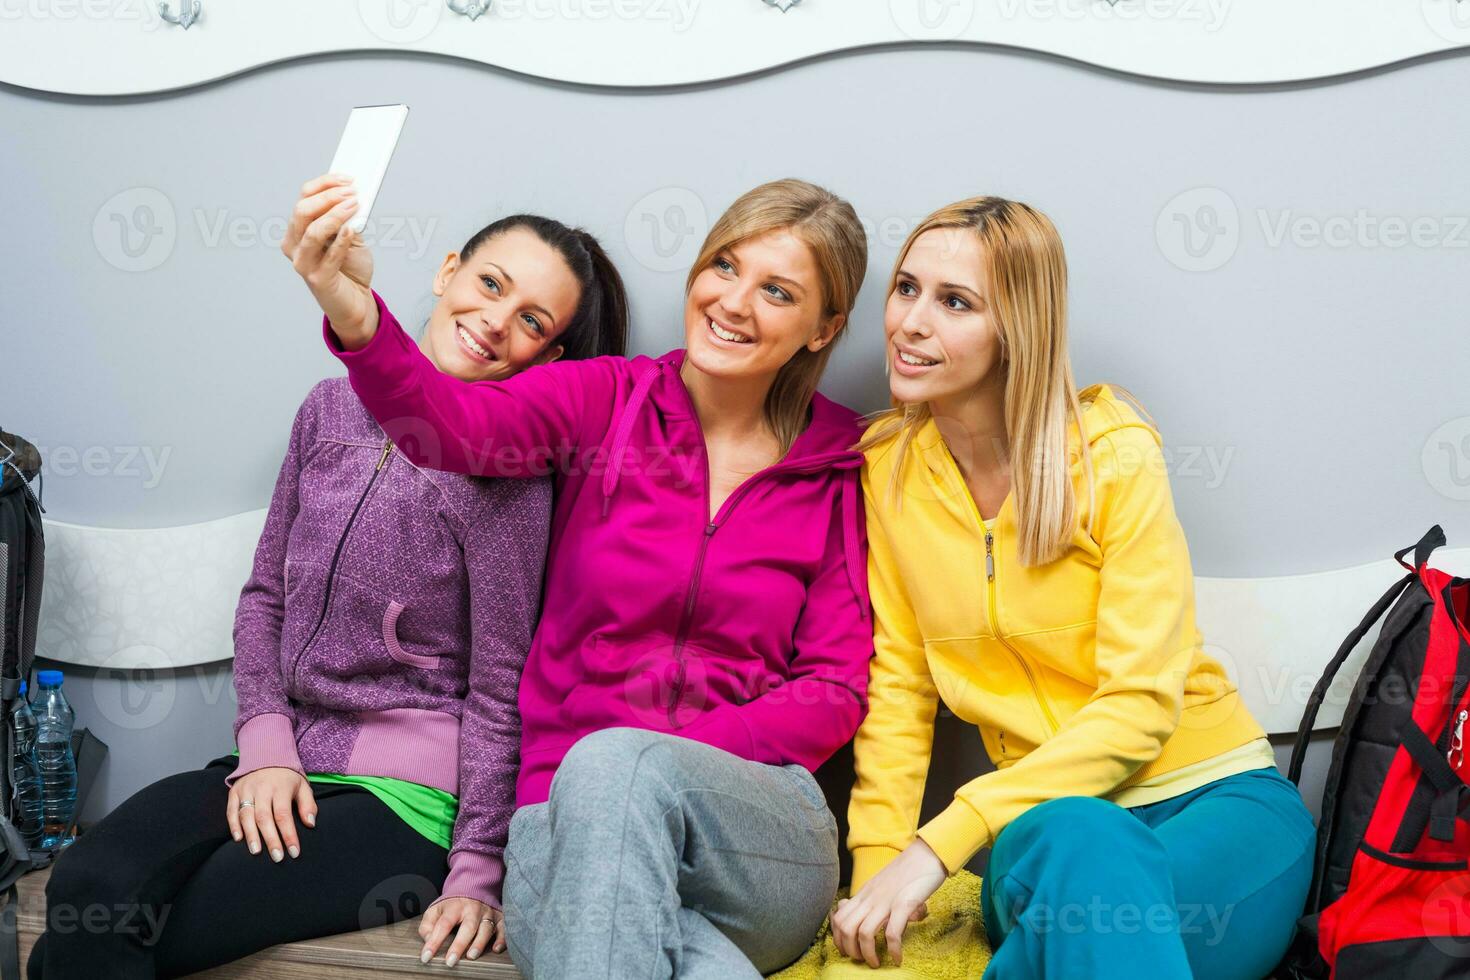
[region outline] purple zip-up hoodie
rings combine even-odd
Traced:
[[[534,367],[502,382],[465,383],[435,371],[378,297],[379,329],[367,347],[346,353],[324,317],[324,338],[348,369],[353,390],[412,460],[459,472],[518,477],[555,473],[556,493],[543,610],[521,682],[522,766],[517,784],[518,806],[543,802],[562,757],[581,736],[607,727],[628,726],[675,733],[762,763],[817,767],[852,737],[865,713],[868,663],[874,649],[867,595],[859,455],[850,449],[861,433],[855,413],[817,394],[812,401],[810,423],[780,462],[748,478],[712,516],[704,441],[691,399],[679,375],[682,349],[654,359],[606,357]]]
[[[395,449],[342,377],[318,382],[297,413],[248,581],[240,597],[235,622],[234,681],[239,707],[234,729],[241,762],[226,782],[263,767],[399,778],[455,793],[459,801],[442,898],[464,895],[498,907],[520,737],[515,695],[534,629],[551,511],[549,480],[486,480],[423,468]]]

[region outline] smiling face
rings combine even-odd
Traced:
[[[555,360],[563,351],[556,341],[569,325],[581,299],[581,286],[561,255],[527,227],[515,227],[484,242],[470,256],[448,255],[436,276],[433,291],[438,298],[420,347],[440,371],[466,381],[494,380],[508,377],[530,366]]]
[[[714,254],[707,266],[693,278],[685,301],[686,361],[706,376],[748,379],[773,378],[803,347],[816,352],[833,339],[845,317],[828,313],[821,275],[811,248],[789,229],[776,229],[734,244]]]
[[[973,393],[984,381],[1004,378],[999,331],[988,296],[987,269],[983,245],[973,230],[958,228],[933,228],[916,237],[901,263],[885,308],[885,336],[887,340],[891,394],[896,401],[909,404],[928,403],[932,406]]]

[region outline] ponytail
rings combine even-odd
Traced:
[[[596,350],[589,356],[610,355],[624,356],[626,350],[628,327],[628,304],[625,286],[620,273],[595,236],[583,229],[577,228],[572,231],[590,259],[592,271],[590,281],[583,285],[583,310],[579,310],[578,319],[584,319],[593,328],[587,333],[595,333]]]

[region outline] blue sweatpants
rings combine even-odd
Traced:
[[[1261,980],[1279,960],[1290,941],[1310,883],[1315,837],[1313,822],[1295,787],[1273,767],[1222,778],[1178,797],[1129,809],[1092,797],[1064,797],[1035,806],[1007,826],[995,841],[983,885],[984,919],[995,954],[984,980],[1031,978],[1198,978],[1202,980]]]

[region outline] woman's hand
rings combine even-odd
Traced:
[[[307,285],[346,350],[358,350],[371,340],[378,326],[377,307],[369,289],[373,270],[371,253],[359,236],[345,226],[359,205],[349,178],[329,173],[307,182],[302,188],[282,242],[282,250]]]
[[[252,854],[261,853],[263,839],[273,861],[281,862],[287,852],[294,858],[300,855],[300,844],[292,814],[293,801],[307,827],[315,828],[317,808],[308,780],[296,770],[282,767],[267,767],[247,773],[232,785],[227,800],[227,819],[233,840],[246,841]]]
[[[851,959],[863,959],[870,967],[877,968],[881,965],[876,948],[876,937],[879,932],[886,932],[888,952],[895,966],[902,966],[902,936],[908,922],[922,920],[927,914],[926,901],[947,878],[948,872],[936,854],[922,839],[917,838],[904,851],[864,885],[853,898],[840,900],[837,909],[831,916],[832,933],[839,950]]]
[[[451,897],[433,903],[423,915],[418,932],[425,942],[420,958],[423,964],[429,963],[451,931],[458,931],[445,956],[445,965],[452,967],[465,955],[476,960],[484,951],[487,944],[493,939],[492,950],[497,953],[505,951],[505,928],[503,915],[500,909],[466,897]]]

